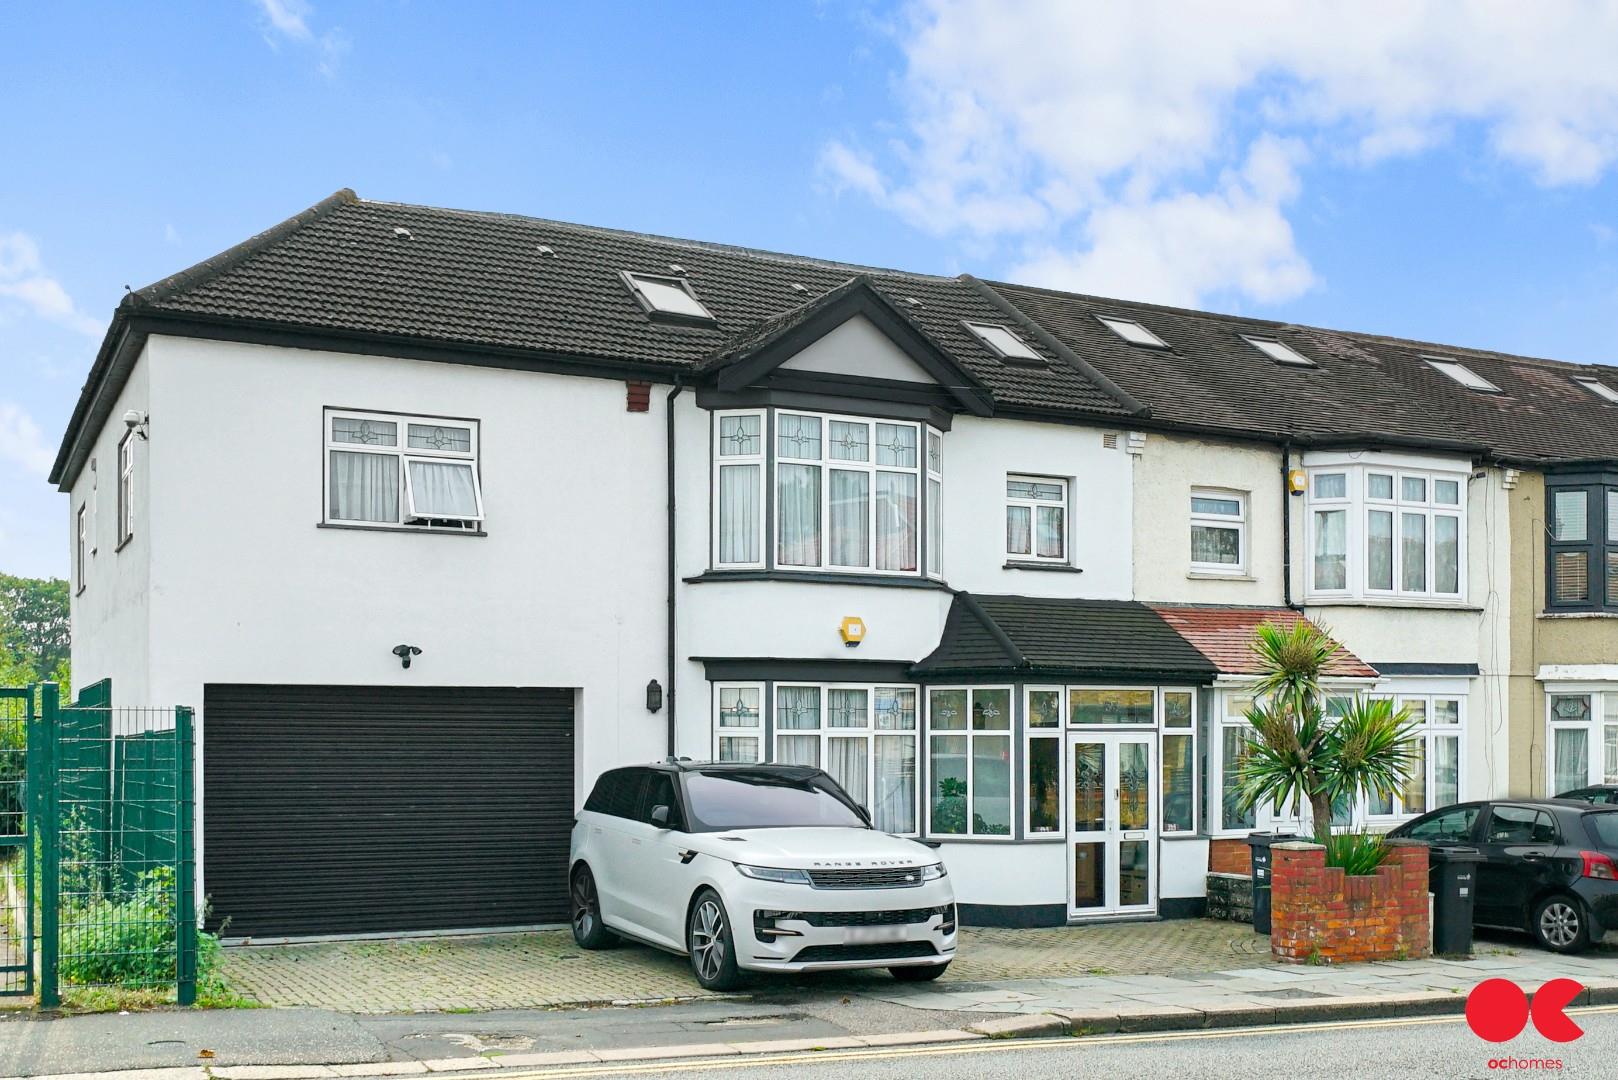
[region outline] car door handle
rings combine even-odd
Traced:
[[[1531,851],[1522,853],[1521,857],[1526,860],[1537,861],[1542,860],[1548,857],[1548,853],[1543,851]]]

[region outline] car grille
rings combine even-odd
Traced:
[[[814,869],[807,871],[813,887],[821,889],[866,889],[916,887],[922,884],[921,867],[872,867],[848,869]]]
[[[949,914],[948,906],[899,910],[832,912],[809,912],[797,913],[808,925],[816,927],[845,927],[891,925],[924,924],[936,916]]]
[[[818,962],[904,959],[939,955],[936,949],[929,941],[846,945],[818,945],[805,947],[793,955],[791,962]]]

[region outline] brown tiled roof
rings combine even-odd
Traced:
[[[1297,612],[1283,608],[1225,607],[1150,605],[1164,621],[1216,667],[1220,674],[1245,675],[1259,674],[1258,661],[1252,647],[1255,629],[1266,622],[1284,629],[1307,620]],[[1373,678],[1379,673],[1340,644],[1324,671],[1327,676]]]

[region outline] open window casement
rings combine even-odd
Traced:
[[[478,476],[471,462],[406,457],[405,488],[407,516],[412,523],[455,522],[473,525],[483,521],[484,513]]]

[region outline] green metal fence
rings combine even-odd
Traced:
[[[159,991],[172,988],[180,1005],[195,1001],[198,942],[194,868],[193,785],[193,717],[190,709],[113,707],[110,685],[104,682],[85,689],[73,705],[62,707],[55,684],[39,686],[37,717],[28,731],[29,819],[37,846],[38,989],[41,1006],[56,1005],[64,988],[95,987]]]
[[[0,688],[0,996],[31,995],[33,991],[32,943],[33,939],[34,846],[30,837],[28,805],[28,732],[33,719],[33,692],[27,688]]]

